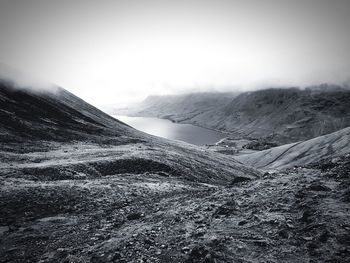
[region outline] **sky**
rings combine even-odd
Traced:
[[[97,106],[112,104],[123,106],[152,94],[172,94],[196,91],[225,91],[248,90],[261,87],[276,86],[304,86],[328,82],[340,84],[350,80],[350,0],[246,0],[242,1],[228,0],[178,0],[174,1],[160,0],[91,1],[85,0],[0,0],[0,62],[24,72],[63,87]]]

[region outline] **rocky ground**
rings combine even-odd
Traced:
[[[83,173],[70,170],[69,176],[58,178],[48,172],[44,178],[29,174],[25,176],[10,172],[10,168],[3,169],[0,192],[0,262],[346,262],[350,260],[350,156],[339,158],[281,172],[267,173],[254,179],[239,176],[225,185],[218,183],[206,183],[167,175],[158,171],[134,173],[122,173],[86,178]]]
[[[246,153],[267,146],[258,142],[250,145],[249,149],[243,147],[252,142],[245,140],[224,140],[213,149],[158,138],[138,131],[102,112],[62,88],[39,90],[18,86],[12,81],[0,81],[0,262],[226,262],[350,262],[350,256],[350,165],[348,129],[344,129],[335,136],[319,137],[303,143],[278,147],[237,157],[220,150],[233,150]],[[263,173],[246,165],[250,159],[251,167],[266,160]],[[277,160],[289,164],[282,170],[275,166],[268,166]]]

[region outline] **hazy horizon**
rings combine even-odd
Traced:
[[[270,86],[305,86],[323,83],[341,84],[350,80],[350,57],[348,50],[350,43],[350,18],[348,14],[350,7],[350,1],[341,0],[331,1],[322,0],[286,1],[267,0],[263,1],[155,1],[80,1],[5,0],[0,3],[0,35],[2,43],[0,50],[0,62],[65,88],[93,104],[99,106],[115,103],[120,105],[142,99],[149,95],[171,94],[212,91],[241,91]]]

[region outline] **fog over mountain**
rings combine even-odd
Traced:
[[[112,113],[121,115],[155,117],[165,118],[180,123],[188,123],[229,133],[232,137],[245,138],[265,138],[274,143],[281,144],[309,139],[339,130],[350,125],[350,89],[346,86],[324,84],[316,86],[311,86],[304,89],[292,88],[278,88],[238,93],[196,93],[184,95],[164,96],[157,96],[149,97],[141,103],[128,108],[120,109],[107,109]]]
[[[75,1],[5,0],[0,2],[0,61],[28,73],[64,87],[96,106],[115,103],[124,106],[134,101],[140,101],[147,96],[209,91],[223,91],[232,92],[279,86],[306,86],[324,83],[342,84],[350,79],[350,62],[348,49],[350,42],[348,31],[350,24],[348,12],[350,5],[348,0],[314,0],[298,1],[256,0],[240,1],[236,0],[142,1],[107,0],[97,1],[79,0]]]
[[[350,262],[350,15],[350,1],[346,0],[244,0],[73,0],[1,0],[0,8],[0,263],[36,262],[43,263],[127,263],[171,263]]]
[[[0,80],[0,174],[2,181],[0,188],[0,257],[3,262],[35,261],[50,262],[72,261],[77,262],[127,262],[139,257],[150,262],[233,262],[239,260],[251,262],[275,260],[273,261],[347,261],[350,257],[347,248],[348,230],[343,226],[349,224],[349,165],[348,128],[327,136],[289,146],[282,146],[264,152],[236,157],[241,163],[229,156],[207,148],[155,137],[136,130],[104,113],[66,90],[59,88],[55,91],[27,88],[6,80]],[[263,173],[242,163],[256,164],[254,157],[267,168],[266,163],[275,169],[283,168],[283,163],[295,157],[299,159],[298,168]],[[309,153],[310,157],[305,163],[305,155]]]

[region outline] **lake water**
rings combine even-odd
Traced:
[[[165,119],[146,117],[113,116],[114,117],[138,130],[154,135],[165,138],[174,140],[178,140],[197,145],[213,144],[217,142],[226,136],[222,133],[208,129],[199,127],[189,124],[174,123],[170,121]]]

